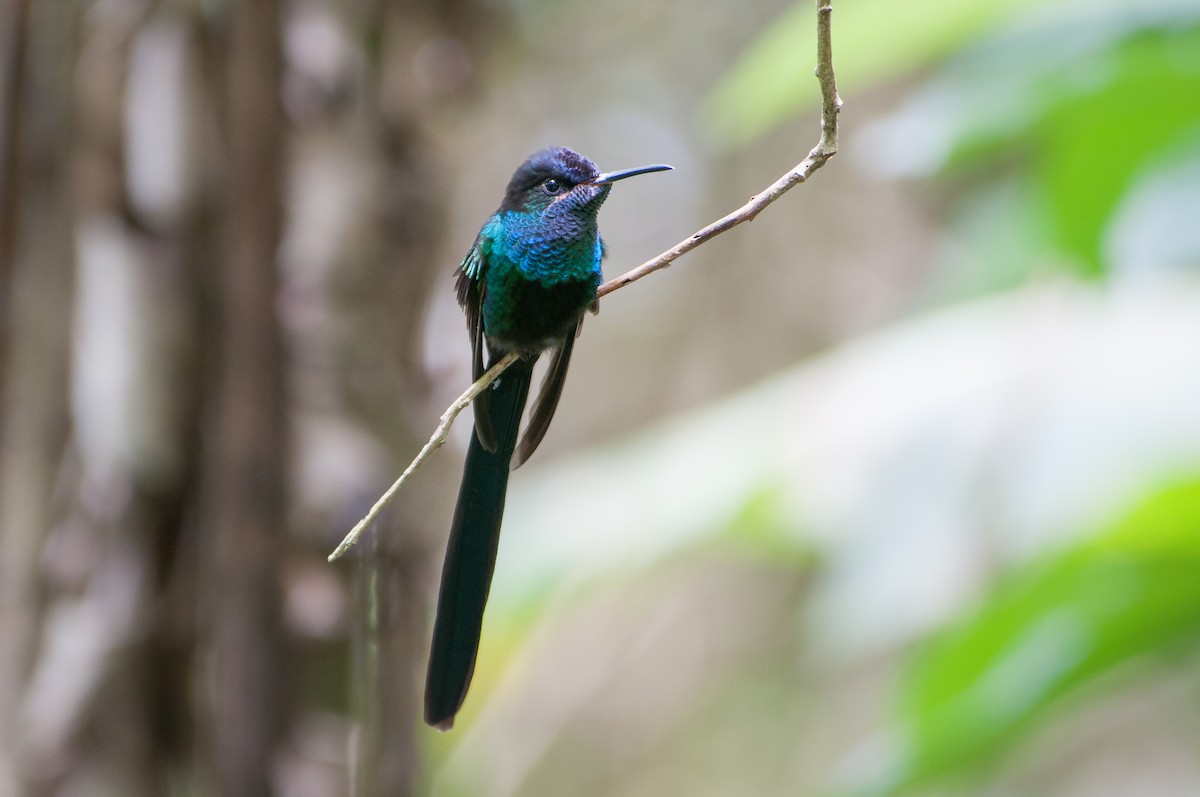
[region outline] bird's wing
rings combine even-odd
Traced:
[[[485,346],[482,309],[484,294],[483,272],[486,266],[486,258],[481,248],[482,233],[457,269],[456,287],[458,302],[466,314],[472,349],[472,378],[474,382],[483,375]],[[489,409],[489,391],[484,390],[473,402],[475,433],[484,449],[491,453],[496,451],[496,439]]]
[[[543,382],[530,414],[526,430],[515,453],[512,465],[514,469],[524,463],[534,452],[542,440],[555,413],[564,385],[575,340],[581,332],[583,320],[582,314],[574,326],[554,350]],[[600,279],[599,265],[606,252],[605,243],[597,236],[595,252],[596,279],[598,287]],[[599,299],[595,298],[587,308],[593,315],[599,312]]]
[[[552,353],[548,368],[538,395],[529,416],[527,427],[514,456],[512,467],[517,468],[531,456],[542,440],[559,403],[567,373],[572,350],[582,322],[582,317]]]

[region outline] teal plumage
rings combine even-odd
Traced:
[[[457,272],[457,297],[466,314],[472,342],[474,379],[483,375],[485,350],[490,363],[513,351],[523,355],[474,404],[475,432],[471,437],[443,569],[426,684],[425,720],[435,727],[448,730],[467,693],[475,663],[483,614],[494,566],[509,471],[524,462],[539,445],[558,404],[574,344],[586,308],[595,309],[604,249],[597,227],[597,213],[616,180],[669,167],[653,166],[602,174],[590,159],[561,146],[535,153],[513,174],[500,207],[484,224]],[[519,444],[518,431],[536,359],[548,349],[551,362]]]

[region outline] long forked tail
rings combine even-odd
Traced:
[[[493,573],[512,455],[516,446],[521,416],[527,399],[533,364],[522,359],[510,367],[499,379],[489,395],[489,413],[495,434],[496,450],[489,453],[472,433],[443,568],[426,683],[425,722],[441,730],[448,730],[464,700],[472,678],[479,642],[483,615]]]

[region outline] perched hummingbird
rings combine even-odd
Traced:
[[[466,696],[476,660],[484,609],[494,568],[509,471],[526,461],[542,440],[559,401],[575,339],[585,310],[596,310],[604,246],[597,229],[597,212],[616,181],[640,174],[672,169],[662,164],[602,174],[590,159],[562,146],[533,153],[513,174],[499,209],[484,224],[457,271],[457,298],[465,312],[472,342],[474,379],[483,375],[485,345],[490,363],[513,351],[522,355],[474,404],[475,429],[469,445],[443,569],[426,684],[425,721],[440,730],[449,730]],[[549,349],[549,367],[519,446],[518,427],[525,407],[535,360]]]

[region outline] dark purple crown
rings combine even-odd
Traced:
[[[506,189],[505,206],[518,207],[520,198],[529,190],[550,178],[556,178],[572,186],[589,181],[600,175],[600,171],[594,162],[588,158],[566,147],[552,147],[535,152],[515,171]]]

